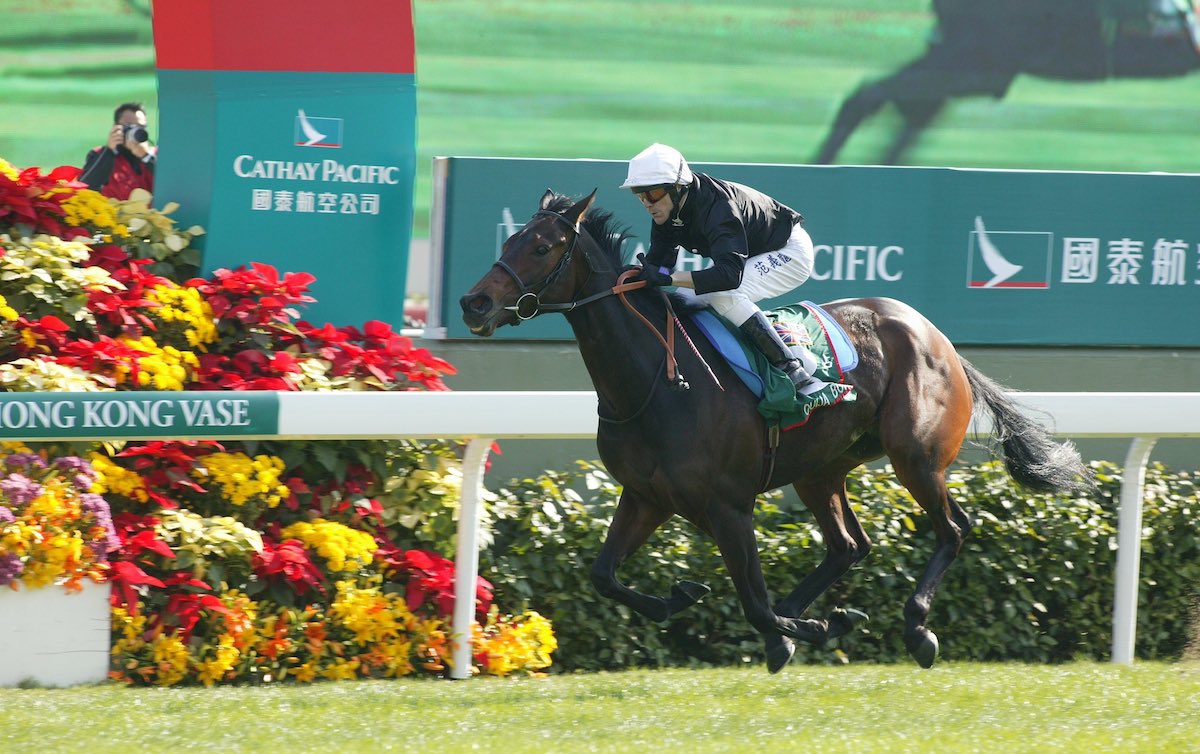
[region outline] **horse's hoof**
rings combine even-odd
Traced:
[[[851,608],[836,608],[831,613],[827,621],[828,625],[828,641],[852,632],[857,625],[869,621],[869,616],[864,612]]]
[[[673,610],[679,610],[694,604],[708,594],[712,590],[706,585],[692,581],[682,580],[673,585],[671,589],[671,602]]]
[[[935,633],[926,629],[922,629],[914,642],[909,642],[909,652],[922,668],[928,669],[932,667],[936,660],[939,653],[939,643]]]
[[[781,635],[771,635],[766,638],[766,651],[767,669],[772,675],[780,672],[791,660],[795,652],[795,645],[792,640]]]

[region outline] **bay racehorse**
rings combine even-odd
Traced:
[[[768,669],[775,673],[791,659],[796,639],[820,645],[853,629],[864,613],[838,608],[825,618],[800,618],[813,601],[869,552],[870,540],[848,502],[845,479],[853,468],[886,454],[903,484],[932,520],[938,545],[904,610],[906,647],[921,666],[931,667],[939,651],[937,636],[925,625],[935,591],[972,525],[970,517],[948,493],[944,474],[962,446],[975,406],[991,414],[996,441],[994,448],[1015,480],[1036,491],[1075,491],[1089,488],[1089,474],[1072,445],[1057,443],[1018,410],[1001,388],[960,357],[946,337],[913,308],[893,299],[841,300],[824,305],[848,333],[859,353],[860,363],[846,378],[857,389],[857,400],[820,409],[801,427],[782,432],[773,451],[766,421],[756,408],[757,400],[687,318],[669,319],[667,295],[621,275],[620,244],[628,234],[614,224],[611,213],[593,206],[595,193],[577,202],[547,190],[531,220],[503,244],[501,257],[460,300],[465,324],[480,337],[546,312],[565,313],[598,396],[597,448],[604,465],[624,489],[591,575],[598,591],[659,622],[698,601],[710,588],[692,581],[679,581],[666,597],[639,593],[619,581],[617,567],[672,515],[682,516],[716,541],[750,625],[765,636]],[[758,493],[790,483],[817,521],[828,549],[820,565],[773,606],[761,570],[752,517]],[[683,326],[692,345],[669,349],[668,329]]]

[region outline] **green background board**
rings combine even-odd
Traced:
[[[279,401],[276,393],[264,391],[223,392],[219,391],[163,392],[146,391],[126,393],[73,393],[69,392],[0,394],[0,438],[7,440],[32,440],[67,437],[124,439],[129,437],[210,438],[214,436],[269,436],[278,433]]]
[[[412,74],[158,70],[160,119],[165,144],[159,161],[156,194],[181,203],[177,217],[184,226],[195,223],[207,228],[202,238],[204,272],[257,262],[272,265],[281,272],[306,271],[317,276],[311,291],[317,302],[306,307],[302,316],[313,323],[358,324],[375,318],[399,326],[403,321],[403,303],[411,235],[416,132],[416,89]],[[338,147],[297,145],[298,114],[302,109],[309,120],[341,139]],[[267,162],[317,164],[316,173],[278,177],[280,168]],[[326,170],[326,160],[342,168],[349,166],[383,166],[382,176]],[[301,193],[312,194],[312,211],[300,211]],[[266,208],[255,209],[255,192],[266,201]],[[278,201],[291,197],[291,210],[281,210]],[[365,181],[332,180],[339,174]]]
[[[826,301],[844,297],[883,296],[901,299],[923,312],[957,344],[1200,346],[1200,330],[1193,325],[1200,302],[1200,175],[1008,171],[937,168],[720,164],[695,163],[695,169],[758,188],[802,212],[817,249],[814,276],[793,295],[766,303],[784,304],[799,299]],[[488,270],[504,238],[530,218],[545,188],[580,197],[598,187],[597,201],[641,237],[626,243],[625,256],[631,259],[648,237],[650,220],[633,195],[616,188],[624,178],[625,162],[615,161],[448,158],[440,322],[449,338],[473,338],[460,320],[458,299]],[[512,339],[570,339],[570,330],[562,317],[541,317],[515,328],[501,328],[494,337]],[[982,256],[989,241],[1005,260],[1022,268],[990,288],[983,285],[997,278]]]

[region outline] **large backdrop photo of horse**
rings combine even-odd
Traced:
[[[899,116],[881,149],[855,161],[882,164],[926,164],[912,154],[927,131],[938,129],[938,120],[952,103],[970,98],[1004,101],[1017,79],[1031,77],[1080,85],[1127,79],[1153,88],[1155,82],[1183,77],[1200,69],[1200,3],[1192,0],[932,0],[934,20],[923,52],[885,73],[869,76],[843,99],[824,138],[809,159],[818,165],[845,161],[844,149],[862,125],[886,109]],[[1107,112],[1107,123],[1065,116],[1052,129],[1123,130],[1122,121],[1145,100],[1135,93],[1147,90],[1135,82],[1134,88],[1098,90],[1099,112]],[[1014,130],[1038,129],[1037,122],[1010,107]],[[1163,128],[1171,131],[1173,118],[1169,101],[1163,99]],[[1041,164],[1035,147],[1025,167],[1068,167]],[[1112,154],[1115,170],[1129,155]],[[1156,169],[1172,171],[1170,163]]]

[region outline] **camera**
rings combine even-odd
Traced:
[[[134,142],[143,143],[149,140],[149,136],[145,127],[137,124],[133,124],[124,126],[123,135],[125,142]]]

